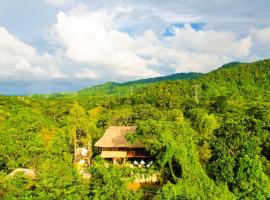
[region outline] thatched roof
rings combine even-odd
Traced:
[[[107,148],[114,147],[119,147],[136,148],[140,148],[144,147],[140,144],[131,144],[126,140],[125,135],[128,133],[134,133],[136,128],[137,127],[129,126],[110,126],[105,132],[102,138],[98,140],[95,144],[95,146],[100,147],[109,147]]]

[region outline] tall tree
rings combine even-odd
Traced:
[[[89,157],[93,156],[92,155],[92,140],[91,129],[90,125],[87,120],[88,117],[85,111],[78,103],[79,102],[75,102],[69,113],[69,115],[67,121],[68,127],[68,131],[70,134],[74,147],[74,163],[75,161],[75,154],[77,146],[77,143],[80,142],[88,147],[89,153]]]

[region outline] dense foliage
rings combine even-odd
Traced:
[[[112,95],[120,95],[122,96],[127,95],[131,95],[129,94],[135,92],[138,90],[144,88],[148,84],[165,81],[172,80],[179,80],[194,79],[202,75],[201,73],[197,73],[191,72],[189,73],[178,73],[166,76],[157,77],[153,78],[143,79],[135,81],[131,81],[122,83],[110,82],[92,87],[83,89],[79,91],[80,96],[81,95],[87,95],[98,96],[107,94]]]
[[[154,80],[128,83],[116,86],[112,83],[90,89],[83,90],[76,94],[65,94],[30,96],[21,97],[17,96],[0,96],[0,198],[7,199],[163,199],[270,199],[270,64],[270,60],[265,60],[252,63],[232,63],[210,73],[183,80],[173,80],[157,82]],[[105,129],[111,125],[133,125],[137,126],[136,134],[127,135],[130,142],[141,141],[154,158],[154,168],[149,171],[141,171],[123,166],[109,166],[98,156],[99,152],[93,145],[102,135]],[[92,155],[91,164],[87,172],[91,175],[90,179],[84,179],[73,163],[74,141],[78,137],[82,146],[88,146]],[[141,188],[135,191],[128,188],[138,173],[146,175],[152,173],[160,174],[159,182],[151,186]],[[26,168],[35,171],[35,177],[29,177],[22,173],[10,176],[11,172],[18,168]],[[199,99],[194,98],[196,92]]]

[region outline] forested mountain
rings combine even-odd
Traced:
[[[207,74],[194,74],[188,77],[178,78],[186,80],[163,79],[134,82],[120,84],[110,83],[81,91],[76,94],[19,97],[11,96],[0,96],[0,198],[7,199],[270,199],[270,60],[263,60],[252,63],[235,63],[227,65]],[[100,152],[93,145],[102,135],[107,127],[112,126],[132,125],[137,127],[136,134],[127,137],[130,142],[140,141],[153,158],[154,164],[152,168],[132,168],[121,165],[117,166],[105,164],[104,160],[98,156]],[[87,169],[91,176],[90,180],[85,180],[73,164],[74,142],[75,133],[83,135],[88,140],[81,140],[82,145],[90,144],[92,150],[91,164]],[[145,185],[136,190],[128,189],[128,184],[134,182],[134,175],[146,176],[154,172],[160,174],[160,181],[154,184]],[[28,177],[21,173],[14,176],[8,176],[16,168],[26,168],[35,171],[35,178]]]
[[[231,67],[223,67],[206,75],[206,76],[200,79],[198,83],[201,85],[202,90],[208,95],[212,96],[221,95],[225,95],[228,93],[229,96],[235,95],[236,96],[240,95],[240,96],[248,99],[252,98],[253,99],[263,99],[267,100],[269,97],[269,93],[270,75],[269,66],[270,60],[264,60],[248,64],[242,63],[244,64],[236,64]]]
[[[120,95],[126,95],[131,93],[129,92],[136,92],[137,90],[142,88],[146,86],[147,84],[159,82],[171,80],[179,80],[194,79],[202,75],[201,73],[195,73],[191,72],[189,73],[178,73],[166,76],[164,76],[153,78],[143,79],[135,81],[123,82],[125,83],[107,82],[107,83],[80,90],[79,93],[81,95],[96,95],[94,96],[101,95],[109,95],[113,94]]]

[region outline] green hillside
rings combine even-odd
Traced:
[[[223,96],[228,98],[245,102],[254,101],[269,101],[270,97],[270,60],[257,61],[259,62],[240,64],[235,64],[230,67],[222,67],[207,74],[202,75],[196,79],[192,80],[176,81],[169,81],[150,85],[137,92],[138,94],[143,96],[147,102],[153,102],[158,103],[158,101],[164,97],[163,103],[171,98],[171,102],[167,104],[176,104],[188,97],[194,97],[195,89],[195,85],[197,85],[199,98],[204,101],[208,101],[216,97]]]
[[[88,88],[83,89],[79,91],[79,95],[90,95],[94,96],[103,95],[129,95],[132,91],[132,93],[146,86],[147,84],[159,82],[171,80],[188,80],[197,78],[203,74],[200,73],[176,73],[178,74],[174,74],[166,76],[152,78],[137,80],[138,81],[133,81],[121,83],[112,82],[108,82],[104,84],[99,85]]]
[[[195,74],[163,77],[124,83],[108,83],[79,91],[78,94],[69,94],[19,97],[13,96],[0,96],[0,199],[190,199],[222,199],[226,200],[237,199],[270,199],[270,59],[250,63],[232,63],[206,74]],[[121,163],[114,165],[107,160],[102,159],[99,155],[101,150],[93,145],[109,126],[137,126],[136,134],[128,134],[127,138],[129,142],[140,142],[152,157],[153,165],[149,167],[129,167],[133,163],[128,159],[128,166]],[[86,172],[92,175],[90,179],[84,179],[80,172],[73,163],[74,155],[74,140],[81,146],[88,147],[91,157],[91,164],[85,168]],[[134,190],[129,187],[138,176],[145,179],[154,174],[159,175],[158,182],[145,184]],[[34,178],[26,177],[22,172],[11,176],[10,173],[17,168],[25,168],[33,170],[36,174]]]
[[[245,97],[247,93],[250,97],[252,94],[255,99],[263,98],[267,99],[269,94],[267,90],[269,85],[269,59],[252,63],[244,63],[234,62],[223,65],[222,67],[207,74],[193,73],[182,73],[161,77],[139,80],[122,83],[108,82],[107,83],[80,90],[77,94],[84,96],[98,96],[107,95],[128,96],[132,93],[136,93],[142,91],[143,89],[148,90],[148,83],[150,88],[164,83],[170,85],[181,83],[178,85],[185,84],[190,85],[189,88],[194,87],[191,85],[199,84],[199,88],[202,99],[206,94],[209,98],[210,96],[227,95],[227,92],[239,97]],[[259,92],[263,96],[258,96],[257,92]],[[183,82],[180,80],[186,80]]]
[[[260,61],[248,64],[249,63],[237,64],[229,68],[221,68],[208,74],[200,79],[198,83],[200,83],[203,92],[209,96],[226,95],[232,95],[236,97],[240,97],[248,99],[258,100],[262,99],[265,100],[269,99],[270,72],[269,67],[270,69],[270,60],[264,60]]]

